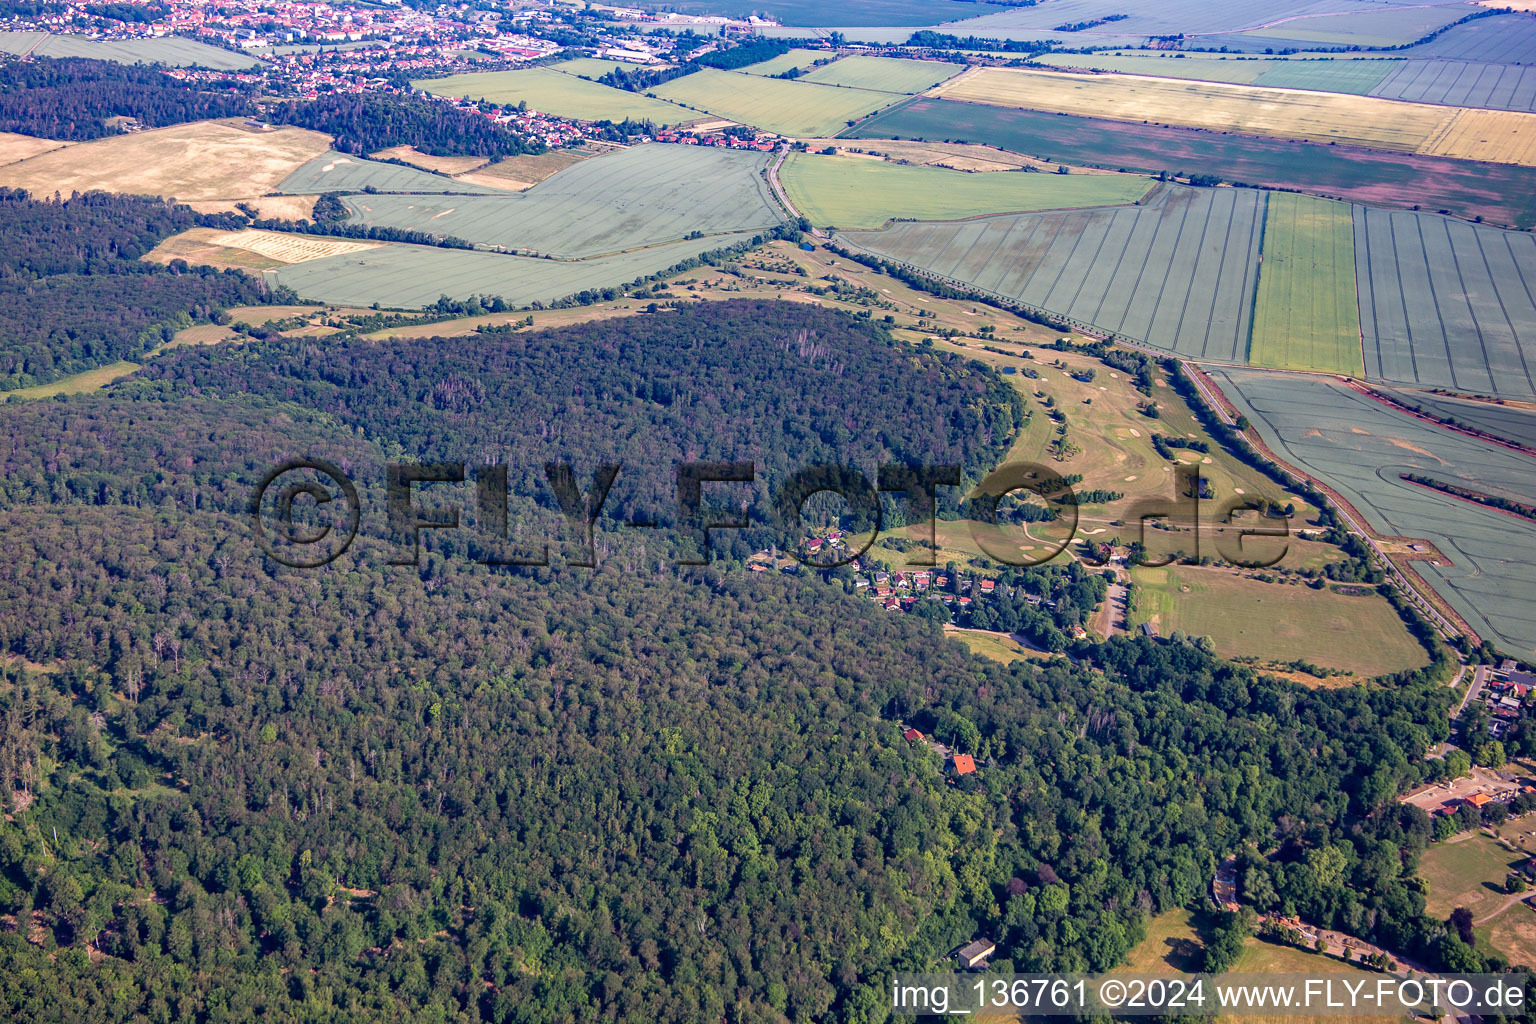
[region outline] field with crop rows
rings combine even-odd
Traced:
[[[441,78],[412,81],[412,86],[439,96],[454,98],[467,96],[475,100],[483,99],[500,104],[515,104],[525,100],[530,109],[559,116],[590,120],[650,120],[663,126],[693,119],[696,115],[669,104],[634,93],[612,88],[543,67],[518,70],[467,73]]]
[[[1229,181],[1311,192],[1373,204],[1444,209],[1469,219],[1480,216],[1492,223],[1519,227],[1536,226],[1536,169],[1510,165],[1473,163],[1448,159],[1058,115],[918,97],[876,115],[846,134],[851,138],[894,138],[962,141],[989,145],[1069,164],[1153,172],[1161,171],[1210,173]]]
[[[333,256],[353,253],[377,247],[381,243],[350,240],[345,238],[304,235],[282,232],[248,229],[232,232],[215,232],[207,238],[208,243],[215,246],[248,250],[283,264],[294,264]]]
[[[0,185],[24,188],[41,195],[99,190],[191,200],[235,199],[260,196],[275,189],[293,170],[329,148],[329,136],[291,127],[268,132],[252,131],[220,122],[205,121],[110,137],[69,146],[0,167]]]
[[[178,67],[196,66],[217,70],[240,70],[255,67],[260,63],[250,56],[178,37],[124,40],[93,40],[80,35],[60,35],[34,31],[21,32],[0,32],[0,52],[57,58],[78,57],[107,60],[125,64],[159,64]]]
[[[708,68],[655,87],[654,94],[672,102],[784,135],[798,137],[819,137],[835,134],[862,117],[891,103],[896,97],[888,94],[748,75]]]
[[[1289,193],[1272,193],[1268,197],[1249,356],[1252,365],[1301,370],[1322,370],[1361,377],[1364,373],[1356,292],[1352,209],[1347,204]]]
[[[900,223],[879,232],[850,232],[838,236],[858,247],[1008,298],[1017,299],[1108,332],[1194,358],[1242,361],[1246,353],[1262,214],[1262,194],[1245,190],[1164,187],[1139,206],[997,217],[954,223]]]
[[[709,235],[773,228],[782,218],[760,173],[768,158],[766,154],[700,147],[645,144],[579,162],[521,193],[477,196],[397,195],[353,195],[344,200],[355,221],[454,236],[474,242],[571,258],[579,258],[680,239],[694,231]]]
[[[1479,157],[1509,164],[1536,161],[1536,116],[1452,109],[1426,104],[1412,104],[1366,97],[1207,82],[1193,83],[1125,76],[1084,75],[1002,68],[983,68],[964,74],[938,86],[931,95],[958,100],[1136,122],[1163,124],[1469,158],[1462,131],[1449,123],[1473,115],[1465,131],[1483,131],[1488,117],[1500,118],[1501,145]]]
[[[1048,54],[1037,59],[1037,63],[1065,70],[1077,69],[1111,71],[1125,74],[1281,88],[1308,89],[1362,95],[1369,94],[1403,62],[1396,60],[1371,60],[1267,58],[1196,54]]]
[[[850,56],[811,71],[801,81],[905,94],[914,94],[925,90],[959,73],[963,67],[951,63],[868,56]]]
[[[1418,6],[1390,8],[1340,14],[1329,13],[1285,20],[1272,25],[1247,31],[1242,34],[1262,44],[1281,39],[1287,46],[1299,42],[1330,46],[1386,47],[1411,43],[1447,26],[1473,11],[1464,4],[1447,4],[1440,6]]]
[[[1459,424],[1477,429],[1527,446],[1536,447],[1536,408],[1513,406],[1483,400],[1472,400],[1405,388],[1382,388],[1401,402],[1428,415],[1441,418],[1448,417]]]
[[[796,48],[767,60],[738,69],[742,72],[755,75],[770,76],[781,74],[795,68],[805,68],[818,60],[831,59],[834,55],[831,51]]]
[[[1429,540],[1452,564],[1436,566],[1423,559],[1411,566],[1482,636],[1508,652],[1528,659],[1536,654],[1536,590],[1529,585],[1529,552],[1536,550],[1536,524],[1400,480],[1401,473],[1418,473],[1475,490],[1528,501],[1534,461],[1524,455],[1429,424],[1370,399],[1329,378],[1214,367],[1212,377],[1282,460],[1324,481],[1351,503],[1380,535]]]
[[[409,245],[387,245],[365,252],[315,260],[276,270],[272,276],[305,297],[343,304],[367,306],[375,302],[388,309],[426,306],[444,295],[462,298],[472,295],[501,296],[513,305],[547,302],[588,289],[612,287],[665,270],[707,250],[729,246],[751,238],[747,234],[682,241],[589,260],[566,261]]]
[[[1536,111],[1536,68],[1446,60],[1415,60],[1398,62],[1398,66],[1370,91],[1372,95],[1406,101],[1529,112]]]
[[[1431,215],[1357,207],[1354,214],[1357,275],[1366,372],[1373,379],[1515,398],[1536,398],[1536,237]]]
[[[629,71],[641,66],[631,62],[582,57],[564,61],[548,66],[553,70],[563,73],[596,80],[618,69]]]
[[[876,228],[892,218],[927,220],[957,219],[985,214],[1130,204],[1145,195],[1151,185],[1145,178],[1115,175],[1063,175],[1015,171],[969,173],[941,168],[907,166],[861,156],[828,156],[791,153],[781,171],[781,180],[792,204],[818,226],[833,225],[843,229]]]
[[[1356,0],[1278,0],[1225,0],[1217,5],[1204,0],[1055,0],[1029,7],[1021,7],[968,20],[947,30],[980,36],[1034,39],[1055,34],[1081,41],[1080,45],[1097,44],[1104,35],[1159,35],[1232,32],[1255,28],[1281,19],[1329,11],[1368,11],[1386,6],[1410,6],[1409,2],[1384,5]],[[1130,15],[1127,19],[1072,33],[1051,33],[1055,26],[1093,20],[1117,13]]]
[[[292,172],[273,191],[290,194],[312,194],[328,192],[360,192],[369,186],[382,192],[437,193],[495,193],[494,189],[453,179],[447,176],[411,167],[328,151],[314,158]]]
[[[944,0],[756,0],[750,9],[758,13],[771,16],[787,25],[802,26],[920,26],[996,8]],[[667,0],[666,10],[695,15],[717,15],[722,12],[719,0]]]
[[[1519,13],[1483,18],[1453,27],[1430,42],[1401,51],[1406,57],[1435,57],[1480,62],[1510,64],[1536,64],[1536,19]]]
[[[1450,107],[1456,112],[1420,147],[1419,152],[1428,155],[1529,166],[1536,166],[1536,114],[1521,111],[1483,110]]]

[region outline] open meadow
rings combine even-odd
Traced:
[[[474,242],[572,259],[668,242],[692,235],[702,237],[770,229],[783,219],[760,172],[768,159],[764,153],[669,145],[646,145],[623,149],[576,163],[525,191],[501,195],[351,195],[344,200],[356,222],[460,237]]]
[[[1519,227],[1536,226],[1536,169],[1506,164],[1480,163],[1403,153],[1056,114],[919,97],[880,112],[846,134],[850,139],[894,138],[959,141],[983,144],[1069,164],[1146,172],[1197,173],[1215,175],[1225,181],[1300,191],[1376,205],[1442,209],[1468,219],[1480,216],[1490,223]]]
[[[1163,186],[1136,206],[1006,216],[951,223],[898,223],[880,232],[852,231],[838,235],[851,245],[1009,299],[1021,301],[1107,332],[1194,358],[1242,361],[1246,355],[1263,206],[1260,192]]]
[[[831,64],[816,68],[802,77],[800,81],[903,94],[913,94],[922,92],[959,73],[963,66],[945,62],[856,55],[842,58]]]
[[[1423,666],[1429,659],[1387,600],[1375,594],[1345,595],[1328,588],[1314,590],[1289,577],[1266,583],[1255,572],[1177,565],[1164,568],[1131,568],[1130,575],[1137,588],[1133,623],[1152,622],[1163,637],[1179,629],[1192,636],[1209,635],[1224,658],[1251,657],[1273,665],[1299,659],[1323,668],[1350,672],[1359,680]]]
[[[790,137],[817,137],[835,134],[862,118],[899,98],[890,94],[749,75],[708,68],[657,86],[653,91],[656,96],[696,111],[705,112]]]
[[[1364,377],[1356,287],[1352,211],[1350,205],[1289,193],[1273,193],[1268,196],[1249,359],[1251,365],[1300,370],[1319,370]]]
[[[453,176],[485,167],[489,162],[486,158],[477,156],[436,156],[422,152],[409,145],[402,145],[381,150],[370,155],[375,160],[397,160],[428,171]]]
[[[1431,214],[1355,207],[1354,230],[1360,313],[1366,372],[1373,379],[1519,399],[1536,398],[1536,296],[1530,283],[1536,279],[1536,239],[1529,233],[1506,231]]]
[[[1063,175],[1014,171],[973,173],[940,168],[907,166],[862,156],[827,156],[796,152],[789,155],[780,172],[783,185],[793,205],[816,225],[834,225],[842,229],[877,228],[891,219],[945,220],[1008,212],[1120,205],[1137,202],[1152,187],[1145,178],[1115,175]]]
[[[1211,82],[1188,82],[1123,75],[1082,75],[1022,69],[981,68],[956,77],[936,87],[927,95],[955,100],[1083,116],[1234,132],[1523,165],[1536,164],[1536,115],[1504,111],[1487,111],[1400,102],[1371,97]],[[1486,150],[1472,148],[1487,138]]]
[[[1330,378],[1230,368],[1210,368],[1211,377],[1279,459],[1329,486],[1355,508],[1378,537],[1408,539],[1392,543],[1396,560],[1423,578],[1446,608],[1509,653],[1528,658],[1536,654],[1536,592],[1529,586],[1529,552],[1536,549],[1536,523],[1404,481],[1400,475],[1412,472],[1471,490],[1517,501],[1529,499],[1533,460],[1502,446],[1463,435],[1390,408]],[[1432,545],[1434,551],[1412,552],[1409,542]]]
[[[100,190],[192,200],[236,199],[259,196],[271,191],[297,168],[329,149],[329,136],[297,128],[254,130],[218,121],[203,121],[112,137],[73,145],[0,166],[0,185],[23,188],[40,195],[62,192]]]
[[[1324,955],[1252,937],[1245,941],[1243,951],[1228,971],[1233,974],[1339,975],[1368,985],[1384,976],[1343,961],[1332,955]],[[1293,1024],[1308,1018],[1292,1014],[1269,1014],[1245,1013],[1218,1018],[1225,1024]],[[1349,1018],[1353,1024],[1412,1024],[1413,1019],[1405,1015],[1387,1015],[1352,1014]]]
[[[696,115],[672,105],[634,93],[612,88],[549,68],[541,67],[517,70],[465,73],[447,77],[412,81],[412,87],[449,98],[469,97],[474,100],[483,99],[503,105],[526,102],[530,109],[560,116],[591,120],[650,120],[658,124],[669,125],[693,119]]]

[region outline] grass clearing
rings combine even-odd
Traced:
[[[1115,175],[1061,175],[1026,172],[972,173],[939,168],[906,166],[883,160],[857,156],[829,156],[795,153],[788,156],[780,176],[791,202],[815,224],[849,229],[876,228],[892,218],[923,220],[953,220],[982,215],[1037,210],[1122,205],[1139,201],[1152,186],[1145,178]]]
[[[1505,900],[1503,888],[1506,875],[1529,856],[1506,849],[1496,840],[1478,831],[1430,845],[1420,860],[1419,874],[1427,882],[1426,911],[1432,916],[1443,920],[1456,906],[1465,907],[1472,911],[1475,920],[1479,920],[1496,910]]]
[[[1145,938],[1128,953],[1126,964],[1115,973],[1129,974],[1167,974],[1199,971],[1202,963],[1204,943],[1198,929],[1196,914],[1187,908],[1179,908],[1161,913],[1147,920]]]
[[[13,397],[18,400],[32,400],[52,398],[58,395],[80,394],[98,390],[117,380],[130,375],[141,368],[141,364],[127,361],[121,361],[58,379],[50,383],[6,392],[0,392],[0,400],[7,400]]]
[[[1502,111],[1482,111],[1347,95],[1210,82],[1195,83],[1124,75],[1077,75],[1055,72],[982,67],[938,85],[930,95],[964,101],[1126,121],[1192,127],[1254,135],[1347,144],[1407,152],[1526,165],[1536,161],[1536,115]]]
[[[653,90],[657,96],[696,111],[702,111],[790,137],[818,137],[836,134],[869,114],[892,103],[897,97],[887,94],[735,73],[707,68],[663,84]]]
[[[802,77],[800,81],[902,94],[913,94],[922,92],[958,74],[964,66],[945,62],[857,55],[849,56],[815,69]]]
[[[1354,221],[1350,205],[1291,193],[1274,193],[1268,196],[1249,357],[1250,364],[1292,370],[1319,370],[1363,378],[1364,370],[1355,276]]]
[[[1361,969],[1329,955],[1323,955],[1250,937],[1245,943],[1243,950],[1229,970],[1230,974],[1270,974],[1343,975],[1372,984],[1383,975]],[[1295,1015],[1244,1013],[1220,1019],[1245,1024],[1293,1024],[1308,1017]],[[1357,1024],[1411,1024],[1413,1018],[1403,1015],[1351,1015],[1350,1019]]]
[[[413,81],[412,86],[442,97],[482,99],[504,105],[525,102],[532,110],[584,120],[650,120],[661,125],[670,125],[693,119],[694,115],[673,105],[638,94],[612,88],[549,68],[541,68],[460,74],[442,78]]]
[[[234,199],[268,193],[300,166],[330,148],[327,135],[296,128],[256,131],[217,121],[204,121],[118,136],[77,144],[0,166],[0,184],[27,189],[35,194],[99,190],[190,200]]]
[[[1427,657],[1386,600],[1378,595],[1345,596],[1327,588],[1315,591],[1298,583],[1267,583],[1253,577],[1253,573],[1192,566],[1170,566],[1162,569],[1132,568],[1131,577],[1138,587],[1132,623],[1152,622],[1164,637],[1179,629],[1192,636],[1210,635],[1222,657],[1254,657],[1277,663],[1301,659],[1321,667],[1345,671],[1367,678],[1426,665]]]

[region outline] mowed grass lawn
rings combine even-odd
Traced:
[[[1467,907],[1477,920],[1496,910],[1505,898],[1503,887],[1506,875],[1517,865],[1527,859],[1525,855],[1507,850],[1489,836],[1475,833],[1453,841],[1435,843],[1423,854],[1418,871],[1428,885],[1426,912],[1436,918],[1444,918],[1456,907]]]
[[[1356,288],[1353,215],[1349,204],[1277,191],[1268,196],[1249,361],[1253,365],[1296,370],[1315,370],[1364,377],[1364,369]]]
[[[868,157],[796,153],[788,156],[780,176],[791,202],[817,226],[833,225],[841,229],[878,228],[889,219],[942,220],[1024,211],[1130,204],[1141,198],[1151,186],[1145,178],[1116,175],[1062,175],[1022,171],[968,172],[932,167],[908,166]]]
[[[1182,566],[1136,568],[1131,577],[1138,587],[1134,622],[1154,621],[1164,637],[1179,629],[1192,636],[1209,635],[1222,657],[1253,657],[1278,662],[1302,659],[1320,667],[1336,669],[1370,677],[1426,665],[1426,656],[1386,600],[1378,595],[1349,596],[1299,585],[1265,582],[1224,570]]]
[[[672,105],[638,94],[612,88],[549,68],[467,73],[441,78],[412,81],[412,86],[442,97],[483,99],[500,104],[514,104],[525,100],[530,109],[559,116],[588,120],[609,119],[619,121],[630,118],[668,125],[694,119],[696,115]]]
[[[942,62],[868,56],[849,56],[830,64],[815,69],[803,77],[802,81],[905,94],[914,94],[925,90],[958,74],[962,69],[961,65]]]
[[[737,73],[707,68],[657,86],[653,91],[657,97],[691,108],[790,137],[821,137],[833,135],[869,114],[898,100],[894,95]]]

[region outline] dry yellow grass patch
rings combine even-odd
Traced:
[[[163,264],[179,258],[189,263],[253,271],[267,269],[380,247],[382,243],[250,229],[228,232],[204,228],[194,228],[167,239],[144,257]]]
[[[63,148],[73,144],[68,142],[46,139],[6,132],[0,132],[0,165],[14,163],[47,152]]]
[[[429,170],[451,175],[455,175],[479,169],[488,163],[487,158],[475,156],[435,156],[423,153],[411,146],[398,146],[373,153],[372,158],[381,160],[394,159]]]
[[[560,149],[534,155],[526,154],[505,158],[471,172],[456,175],[458,180],[486,187],[519,191],[524,190],[566,168],[574,165],[594,154],[580,150]]]
[[[278,196],[259,196],[240,199],[191,201],[186,204],[199,213],[235,212],[242,203],[256,209],[262,218],[293,220],[308,220],[312,218],[316,195],[282,195]]]
[[[1529,113],[1465,108],[1457,111],[1418,152],[1422,154],[1532,166],[1536,164],[1536,116]]]
[[[25,188],[37,194],[93,189],[189,200],[207,200],[259,196],[271,191],[296,168],[329,149],[330,138],[320,133],[290,127],[261,133],[218,122],[198,122],[72,145],[0,167],[0,184]]]
[[[1522,164],[1536,161],[1536,114],[1473,110],[1333,93],[1122,75],[1088,75],[1004,68],[980,68],[940,84],[928,94],[956,100],[1134,122],[1146,122],[1369,147]]]

